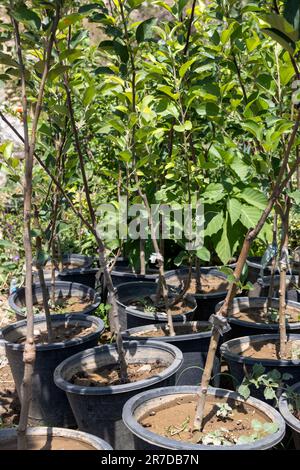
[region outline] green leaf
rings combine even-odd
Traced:
[[[11,67],[16,68],[18,67],[18,62],[17,62],[11,58],[11,56],[7,54],[0,51],[0,64],[11,66]]]
[[[18,4],[11,12],[11,14],[16,21],[23,23],[37,29],[40,29],[41,25],[41,21],[39,15],[33,11],[29,9],[25,4]]]
[[[298,33],[298,40],[300,36],[300,5],[299,0],[285,0],[284,12],[284,16],[285,18],[293,27]]]
[[[120,42],[109,40],[104,40],[106,41],[102,41],[99,45],[100,48],[107,51],[107,52],[112,53],[118,56],[119,56],[123,63],[127,63],[129,59],[129,55],[128,50],[126,45],[120,43]]]
[[[264,396],[266,400],[272,400],[276,398],[276,394],[274,390],[270,387],[266,387],[264,391]]]
[[[210,183],[207,187],[205,191],[202,196],[205,202],[208,203],[213,203],[217,202],[222,199],[226,196],[223,185],[219,183]]]
[[[191,65],[198,59],[194,58],[188,61],[180,67],[179,74],[181,78],[183,78],[188,70],[189,70],[191,66]]]
[[[268,202],[267,198],[261,191],[251,188],[247,188],[239,194],[239,198],[245,200],[248,204],[258,208],[259,209],[264,210],[266,207]]]
[[[177,133],[178,132],[182,133],[186,131],[190,131],[191,130],[193,126],[191,121],[187,120],[183,125],[174,125],[174,129]]]
[[[223,226],[223,230],[222,234],[221,239],[217,245],[216,248],[216,252],[223,264],[227,264],[232,257],[232,253],[231,248],[228,237],[227,228],[227,222],[226,220]]]
[[[89,86],[85,91],[83,98],[83,104],[86,106],[88,106],[93,100],[95,96],[97,91],[95,86]]]
[[[203,247],[196,251],[196,256],[200,259],[204,261],[209,262],[211,258],[211,254],[209,250],[207,248]]]
[[[290,192],[288,192],[289,196],[297,205],[300,204],[300,190],[296,190],[292,192],[288,191]]]
[[[177,93],[173,93],[172,88],[169,86],[165,85],[161,85],[157,87],[157,90],[160,91],[165,94],[172,98],[174,100],[178,100],[179,96],[179,94]]]
[[[123,151],[119,153],[119,158],[120,156],[121,160],[127,163],[131,161],[132,159],[132,153],[128,150],[124,150],[126,151]]]
[[[263,423],[258,420],[255,419],[251,421],[251,427],[252,427],[254,431],[261,431],[263,427]]]
[[[230,218],[232,226],[233,225],[239,220],[241,212],[241,202],[234,198],[232,198],[228,200],[227,204],[227,208]]]
[[[224,216],[222,211],[221,211],[215,215],[210,221],[207,225],[206,229],[205,230],[205,236],[211,236],[217,233],[222,229],[224,222]]]
[[[248,386],[244,384],[242,384],[238,387],[237,391],[246,401],[250,396],[250,390]]]
[[[279,426],[276,422],[273,422],[269,423],[264,423],[263,428],[264,432],[268,434],[273,434],[277,432],[279,428]]]
[[[129,6],[133,9],[137,8],[145,1],[143,0],[128,0],[128,2]]]
[[[150,41],[153,37],[153,26],[156,24],[157,20],[156,18],[149,18],[141,23],[137,28],[136,33],[136,39],[139,44],[145,41]]]
[[[183,265],[182,264],[183,262],[188,259],[187,253],[185,251],[181,251],[175,258],[174,260],[174,264],[177,266]]]
[[[48,79],[51,81],[55,80],[56,78],[61,76],[67,71],[70,69],[70,66],[60,65],[61,64],[57,65],[51,69],[48,75]]]
[[[241,127],[245,130],[249,132],[253,135],[259,140],[262,140],[263,134],[263,129],[262,125],[259,124],[253,120],[247,120],[241,124]]]
[[[287,36],[281,32],[272,28],[263,28],[262,31],[276,41],[285,49],[293,56],[296,48],[296,45],[294,41],[293,41]]]
[[[256,225],[261,215],[261,211],[255,207],[247,205],[242,205],[241,212],[241,222],[247,229],[254,228]]]

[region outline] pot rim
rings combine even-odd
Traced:
[[[173,362],[157,376],[131,383],[118,385],[95,387],[86,387],[73,384],[63,378],[65,368],[66,369],[74,364],[78,365],[81,361],[90,356],[96,356],[102,353],[108,352],[112,350],[116,351],[116,344],[98,346],[78,353],[66,359],[60,364],[57,367],[54,372],[54,381],[56,386],[68,393],[79,395],[87,395],[91,396],[96,395],[111,395],[130,392],[145,387],[150,387],[170,377],[179,370],[183,362],[183,354],[178,348],[168,343],[149,341],[131,341],[123,343],[125,349],[135,348],[136,349],[141,348],[162,350],[170,352],[173,357]]]
[[[101,301],[101,297],[99,293],[94,289],[90,287],[83,284],[73,282],[63,281],[55,281],[55,289],[61,289],[65,288],[67,290],[77,289],[87,293],[94,294],[94,298],[91,304],[88,305],[86,309],[77,314],[83,313],[87,314],[92,311],[99,307]],[[18,288],[14,293],[10,295],[8,299],[8,303],[11,309],[20,316],[26,318],[26,313],[24,313],[21,307],[16,304],[16,299],[19,293],[24,293],[25,296],[25,287],[23,286]],[[33,283],[33,289],[37,292],[41,292],[41,287],[40,283]],[[51,286],[51,282],[48,280],[45,281],[46,287]]]
[[[228,316],[228,322],[238,326],[256,329],[268,329],[272,331],[278,331],[279,327],[279,323],[271,323],[251,322],[246,320],[242,320],[238,319],[233,316]],[[233,302],[233,309],[236,307],[237,310],[239,301],[244,302],[249,304],[249,308],[251,308],[251,304],[257,302],[263,302],[267,303],[268,299],[267,297],[236,297]],[[300,329],[300,321],[298,322],[286,323],[287,330],[295,330]],[[300,303],[293,301],[287,300],[286,304],[299,309],[299,315],[300,313]],[[216,306],[215,311],[217,312],[221,308],[225,301],[220,301]],[[277,304],[279,309],[279,298],[272,298],[272,305],[274,301]]]
[[[104,322],[100,318],[83,314],[57,314],[55,315],[51,315],[51,321],[53,322],[58,321],[85,322],[96,326],[96,330],[84,336],[76,338],[70,339],[64,342],[57,342],[49,344],[36,344],[36,351],[45,351],[63,349],[87,342],[95,335],[100,335],[104,332],[105,328]],[[18,328],[26,326],[27,321],[26,319],[9,325],[1,330],[0,331],[0,337],[1,343],[3,343],[5,347],[15,351],[20,351],[24,350],[25,345],[21,344],[13,343],[5,339],[4,335]],[[46,319],[45,315],[35,315],[34,320],[34,325],[41,323],[45,323]]]
[[[188,294],[190,295],[196,299],[202,300],[206,300],[222,298],[227,295],[227,288],[226,290],[217,292],[209,293],[202,293]],[[168,282],[168,278],[175,275],[179,272],[188,272],[190,268],[184,267],[169,271],[166,272],[166,281],[169,288],[172,287],[177,287],[175,286],[171,286]],[[202,269],[203,270],[203,274],[208,275],[210,275],[227,280],[227,275],[217,269],[212,269],[208,272]],[[193,271],[195,271],[195,268],[193,268]]]
[[[288,397],[283,393],[280,398],[279,401],[279,410],[283,417],[285,421],[292,429],[298,433],[300,433],[300,420],[297,419],[291,412],[289,408],[289,406]],[[297,391],[300,392],[300,382],[298,382],[293,385],[289,388],[293,391]]]
[[[233,353],[230,349],[233,345],[248,342],[251,344],[251,341],[256,340],[262,342],[268,340],[277,339],[281,338],[279,334],[259,334],[253,335],[245,336],[229,340],[224,343],[220,346],[220,350],[221,354],[226,360],[241,363],[252,365],[256,363],[260,363],[263,365],[277,367],[292,366],[300,366],[300,359],[296,360],[274,359],[255,358],[251,358],[235,353]],[[300,341],[300,334],[288,334],[288,340],[293,339]]]
[[[46,427],[28,427],[26,433],[30,436],[48,436],[49,434],[54,437],[62,437],[76,441],[85,442],[83,443],[90,444],[96,450],[113,450],[111,446],[107,442],[100,438],[89,433],[84,432],[75,430],[62,428],[53,427]],[[17,428],[5,428],[0,430],[0,443],[2,439],[8,440],[17,437]]]
[[[160,337],[143,336],[143,337],[136,336],[135,334],[130,334],[130,332],[135,332],[133,333],[152,331],[156,329],[156,328],[160,329],[166,325],[159,323],[154,324],[142,326],[128,329],[122,332],[122,336],[127,340],[133,340],[137,341],[146,340],[153,340],[157,341],[176,342],[187,340],[193,341],[211,337],[212,331],[194,332],[190,334],[182,334],[174,336]],[[186,322],[177,322],[174,325],[175,328],[181,326],[179,325],[185,326],[194,324],[201,326],[212,326],[210,322],[206,321],[190,321]]]
[[[210,387],[208,389],[208,394],[218,398],[227,397],[245,403],[247,403],[259,409],[267,415],[274,422],[278,422],[279,427],[278,431],[252,443],[232,446],[211,446],[200,444],[195,444],[180,442],[159,435],[149,431],[138,423],[134,417],[134,413],[137,408],[144,403],[160,396],[183,394],[199,394],[199,386],[175,386],[146,391],[134,396],[127,401],[123,409],[123,421],[125,425],[133,434],[139,438],[142,436],[150,443],[166,449],[191,450],[250,450],[267,449],[279,443],[283,438],[285,434],[285,423],[281,415],[275,409],[263,402],[252,397],[248,398],[246,402],[238,393],[223,389]]]
[[[136,309],[131,306],[127,306],[123,303],[116,297],[116,301],[118,305],[125,309],[126,312],[133,316],[135,316],[149,320],[149,318],[153,318],[154,323],[156,319],[161,320],[167,321],[167,315],[161,312],[156,313],[146,312]],[[195,312],[197,308],[197,304],[195,299],[190,295],[186,295],[185,298],[187,302],[192,304],[189,311],[181,314],[172,315],[172,319],[180,318],[185,319],[187,315],[191,315]],[[142,285],[148,285],[156,288],[156,283],[148,281],[139,281],[135,282],[132,282],[119,284],[116,288],[116,293],[118,297],[118,289],[130,286],[131,287],[135,287],[137,288]]]

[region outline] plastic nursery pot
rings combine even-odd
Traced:
[[[61,325],[86,327],[86,329],[93,328],[88,334],[61,342],[41,344],[36,344],[36,358],[34,369],[32,392],[32,399],[29,412],[29,421],[31,425],[64,426],[73,426],[75,422],[71,409],[65,395],[55,384],[53,378],[53,374],[56,367],[65,359],[74,354],[97,345],[100,336],[105,329],[104,324],[99,318],[79,314],[69,315],[58,314],[51,317],[52,325],[54,328]],[[19,399],[21,395],[21,384],[23,379],[24,369],[23,357],[24,345],[17,342],[26,336],[26,330],[27,322],[25,320],[10,325],[2,330],[1,335],[5,343],[6,353],[16,386]],[[46,322],[44,316],[36,316],[34,320],[34,330],[46,331]]]
[[[74,451],[79,450],[112,450],[111,446],[100,438],[86,433],[67,429],[43,427],[39,427],[35,428],[28,428],[26,433],[27,441],[27,450],[70,450]],[[0,451],[5,450],[17,450],[17,429],[15,428],[0,429]]]
[[[86,269],[91,268],[93,262],[93,258],[91,257],[79,254],[64,254],[62,258],[63,270],[69,271],[81,269]],[[44,276],[46,280],[51,280],[51,268],[52,270],[51,262],[51,258],[48,258],[44,265]],[[34,272],[34,276],[37,282],[39,278],[37,272]],[[56,270],[55,274],[56,278],[59,275],[58,270]]]
[[[98,293],[93,289],[81,284],[58,281],[55,284],[55,301],[62,300],[69,298],[77,297],[79,302],[84,302],[81,308],[79,304],[80,310],[72,311],[70,306],[70,311],[64,311],[65,314],[71,313],[92,315],[94,313],[101,303],[101,299]],[[16,313],[17,320],[22,320],[27,317],[24,311],[25,303],[25,288],[23,287],[11,294],[8,300],[10,308]],[[33,284],[33,303],[36,304],[38,303],[42,305],[42,290],[40,284]],[[51,297],[52,287],[50,282],[46,282],[46,287],[50,299]],[[43,314],[43,308],[40,313]]]
[[[257,335],[242,337],[230,340],[222,344],[220,349],[222,356],[228,364],[230,373],[233,377],[236,384],[241,384],[246,373],[251,376],[254,364],[261,364],[265,369],[266,373],[276,369],[282,374],[290,374],[293,378],[283,381],[285,384],[290,385],[300,380],[300,360],[292,359],[291,360],[271,359],[267,357],[260,358],[247,356],[247,351],[250,347],[259,352],[264,345],[275,342],[279,344],[279,334],[267,334],[263,335]],[[262,388],[258,388],[250,386],[251,395],[265,401]],[[300,335],[292,334],[288,334],[288,341],[298,341],[300,346]]]
[[[163,342],[174,345],[180,349],[183,355],[183,363],[176,375],[176,385],[198,385],[201,381],[202,376],[205,364],[211,336],[211,324],[208,322],[190,322],[184,323],[178,322],[174,324],[176,336],[172,337],[167,335],[167,325],[160,324],[144,326],[127,330],[121,334],[125,340],[133,340],[137,341],[152,340]],[[212,381],[213,386],[218,386],[220,382],[220,363],[218,358],[216,357],[214,362],[213,375],[215,377]],[[160,336],[155,336],[158,334],[163,334]]]
[[[249,292],[249,297],[268,297],[269,290],[271,277],[270,276],[266,276],[262,278],[258,278],[257,282],[254,284],[254,288]],[[287,288],[286,293],[286,299],[291,301],[298,302],[300,299],[300,294],[295,287],[298,286],[298,276],[294,275],[287,275],[287,280],[286,284]],[[279,297],[280,276],[275,274],[274,279],[274,286],[273,297]]]
[[[169,344],[151,341],[141,342],[124,342],[127,364],[155,364],[157,360],[166,365],[165,369],[149,378],[127,384],[93,387],[72,384],[72,378],[75,374],[85,371],[93,372],[102,368],[111,368],[118,365],[118,355],[115,345],[97,347],[76,355],[66,360],[55,369],[54,379],[57,386],[66,393],[73,411],[79,429],[101,437],[110,443],[115,450],[129,450],[134,448],[133,438],[122,422],[122,409],[127,400],[142,390],[175,384],[176,373],[181,366],[183,359],[181,351],[177,348]]]
[[[255,283],[260,276],[261,278],[261,275],[266,276],[270,275],[271,273],[271,264],[267,265],[262,271],[262,265],[261,263],[262,257],[250,257],[247,259],[248,273],[248,279],[251,283]]]
[[[97,275],[99,272],[99,268],[94,268],[80,268],[60,271],[57,276],[59,280],[67,282],[78,283],[90,287],[94,289],[97,283]]]
[[[279,443],[283,438],[285,434],[285,425],[284,421],[278,412],[270,406],[254,398],[250,398],[246,401],[241,398],[241,396],[234,392],[217,388],[208,388],[208,397],[215,397],[216,403],[221,399],[227,399],[231,401],[238,402],[240,406],[246,405],[250,408],[264,415],[267,421],[278,424],[278,430],[274,433],[250,443],[229,446],[215,445],[194,444],[165,437],[151,431],[151,428],[143,427],[139,422],[142,417],[149,413],[154,412],[161,406],[180,401],[182,399],[193,399],[199,392],[199,387],[191,386],[183,386],[181,387],[174,387],[162,388],[141,393],[130,399],[125,405],[123,411],[123,420],[126,426],[134,437],[135,447],[136,450],[160,450],[164,449],[177,450],[253,450],[265,450],[273,447]],[[250,420],[254,417],[249,416]]]
[[[132,282],[143,281],[155,282],[158,277],[158,270],[150,269],[148,273],[144,275],[139,274],[133,272],[131,267],[128,265],[116,265],[111,273],[112,280],[115,287],[121,284],[126,283]]]
[[[134,283],[127,283],[119,285],[116,289],[116,296],[118,307],[119,317],[122,331],[131,328],[158,323],[167,323],[167,315],[163,312],[152,312],[140,310],[134,306],[130,306],[131,302],[156,294],[157,288],[157,284],[150,282],[136,282]],[[197,306],[195,300],[190,296],[186,296],[184,300],[189,309],[185,314],[173,314],[173,322],[184,322],[193,320]]]
[[[242,297],[238,297],[234,299],[229,319],[231,330],[225,334],[225,339],[230,339],[258,334],[279,333],[279,323],[264,318],[262,313],[267,311],[268,299],[263,297],[254,298]],[[294,321],[287,321],[286,328],[288,333],[300,334],[300,304],[290,301],[288,301],[286,305],[286,313],[292,317]],[[279,310],[279,299],[271,299],[271,308]],[[220,302],[216,307],[217,312],[222,306],[224,302]]]
[[[197,303],[197,308],[194,319],[201,321],[207,321],[214,312],[216,306],[220,301],[225,299],[227,292],[227,287],[221,287],[221,289],[217,291],[208,293],[189,294],[194,297]],[[187,277],[190,268],[182,268],[172,271],[168,271],[165,276],[169,289],[171,286],[176,288],[183,285]],[[205,276],[212,276],[219,279],[227,285],[227,278],[225,274],[217,270],[210,270],[208,273],[205,267],[203,270],[201,267],[201,274]],[[193,267],[193,278],[195,274],[195,269]]]
[[[279,409],[287,425],[291,428],[296,449],[300,451],[300,420],[296,418],[292,412],[291,408],[291,404],[289,398],[284,394],[280,396],[279,405]],[[300,381],[291,387],[291,392],[294,392],[300,395]]]

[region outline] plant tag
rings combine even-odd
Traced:
[[[213,326],[213,328],[217,329],[217,330],[221,336],[223,336],[225,332],[226,333],[231,330],[231,328],[227,320],[227,318],[221,315],[214,314],[210,316],[209,321]]]

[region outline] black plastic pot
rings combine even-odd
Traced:
[[[279,334],[271,334],[263,335],[258,335],[248,336],[230,340],[222,344],[220,349],[222,357],[225,359],[229,366],[230,373],[234,377],[236,384],[241,384],[246,373],[251,375],[253,370],[253,366],[258,363],[265,367],[266,373],[276,369],[282,374],[287,373],[291,375],[292,379],[284,381],[285,384],[290,385],[300,380],[300,360],[286,360],[264,359],[260,359],[243,356],[240,353],[247,350],[250,345],[259,348],[261,343],[266,341],[279,340]],[[251,395],[265,401],[262,388],[251,387]],[[288,336],[288,340],[296,340],[300,342],[300,335],[290,334]]]
[[[161,450],[165,449],[182,451],[191,450],[199,451],[206,450],[264,450],[272,448],[282,440],[285,434],[285,424],[280,414],[272,407],[260,401],[253,398],[249,398],[246,403],[252,407],[262,411],[270,421],[278,423],[278,431],[263,438],[247,444],[228,446],[211,446],[200,444],[185,443],[156,434],[139,424],[139,420],[147,412],[163,403],[167,403],[188,395],[194,396],[199,392],[199,388],[194,386],[185,386],[181,387],[174,387],[162,388],[141,393],[132,398],[125,404],[123,412],[123,421],[134,437],[135,445],[135,450]],[[218,398],[227,397],[240,403],[246,402],[236,393],[231,391],[215,388],[208,388],[208,395],[212,395]]]
[[[72,384],[71,380],[75,373],[86,370],[93,371],[102,367],[110,366],[118,363],[118,355],[115,345],[97,347],[76,355],[66,360],[55,369],[54,379],[57,386],[66,393],[73,411],[79,429],[98,436],[106,440],[117,450],[129,450],[134,448],[132,435],[127,430],[122,421],[122,409],[127,400],[142,390],[146,390],[161,386],[174,385],[176,373],[181,366],[183,359],[181,351],[177,348],[169,344],[150,341],[144,342],[132,342],[124,343],[127,362],[132,363],[148,364],[155,363],[158,359],[169,366],[160,373],[146,380],[121,385],[96,387],[86,387]]]
[[[28,428],[26,433],[27,441],[27,450],[93,450],[104,451],[113,450],[110,445],[98,437],[85,433],[73,430],[59,428],[39,427],[34,428]],[[0,429],[0,451],[7,450],[17,450],[17,428],[8,428],[6,429]]]
[[[67,297],[76,296],[86,300],[87,298],[90,302],[90,305],[89,305],[77,314],[83,314],[90,315],[94,313],[101,303],[100,295],[94,290],[85,285],[67,282],[57,281],[55,284],[55,298],[57,299]],[[25,289],[23,286],[10,296],[8,300],[10,308],[16,313],[17,320],[22,320],[27,317],[24,312],[25,302]],[[34,304],[42,301],[42,290],[40,284],[33,284],[33,300]],[[46,285],[49,296],[52,290],[51,283],[47,281]],[[68,314],[68,311],[63,313]]]
[[[167,315],[164,313],[155,313],[142,311],[129,305],[133,300],[137,300],[139,298],[148,297],[155,294],[157,289],[157,284],[150,282],[138,282],[134,283],[127,283],[119,285],[116,290],[116,296],[121,327],[121,331],[146,325],[151,325],[157,323],[167,323]],[[190,296],[186,296],[185,300],[190,309],[190,311],[184,314],[173,315],[173,322],[184,322],[193,320],[197,306],[195,300]]]
[[[203,321],[207,321],[214,312],[216,306],[220,301],[225,299],[228,290],[223,290],[225,291],[220,292],[205,294],[191,294],[192,297],[194,297],[197,303],[197,309],[195,313],[194,320]],[[165,276],[169,288],[173,287],[177,288],[182,285],[183,285],[189,271],[189,268],[183,268],[171,271],[168,271]],[[213,270],[207,271],[206,268],[201,268],[201,273],[204,275],[212,275],[219,278],[226,280],[227,278],[225,274],[217,270]],[[195,269],[193,269],[193,273],[195,273]]]
[[[268,299],[264,297],[253,298],[243,297],[238,297],[234,299],[229,319],[231,330],[225,334],[225,340],[258,334],[263,334],[278,333],[279,329],[279,323],[271,323],[251,321],[251,309],[262,309],[267,308]],[[287,305],[287,314],[293,310],[299,312],[299,322],[287,323],[286,328],[288,333],[300,334],[300,304],[288,300]],[[247,312],[249,320],[241,320],[235,317],[240,312]],[[270,308],[279,309],[279,299],[272,299]],[[220,309],[224,302],[220,302],[216,307],[216,312]]]
[[[42,425],[63,427],[64,426],[73,426],[75,422],[72,412],[64,393],[54,384],[53,375],[55,368],[64,360],[74,354],[97,345],[100,335],[105,330],[104,323],[98,318],[79,314],[69,315],[60,314],[51,316],[52,325],[57,326],[63,324],[83,326],[89,328],[93,326],[96,330],[84,336],[58,343],[44,344],[37,344],[36,349],[36,359],[34,367],[32,398],[29,414],[29,422],[33,425]],[[13,375],[19,398],[24,371],[24,365],[23,360],[24,344],[18,344],[17,341],[22,337],[26,336],[26,330],[27,322],[24,320],[8,326],[1,331],[1,336],[5,342],[6,353]],[[41,328],[46,329],[45,317],[40,315],[35,317],[34,324],[35,329]]]
[[[111,273],[112,280],[115,287],[119,286],[121,284],[125,283],[142,281],[155,282],[158,277],[158,271],[156,270],[145,275],[143,275],[132,272],[132,268],[129,266],[122,266],[118,265],[120,266],[115,266]]]
[[[257,282],[254,284],[254,288],[249,292],[249,297],[268,297],[271,278],[270,276],[266,276],[262,278],[258,278]],[[287,280],[286,284],[287,288],[286,293],[286,299],[295,302],[300,302],[300,294],[294,286],[298,286],[298,276],[294,275],[287,275]],[[275,298],[279,297],[280,276],[275,274],[274,279],[274,284],[273,297]]]
[[[271,273],[271,268],[272,270],[271,263],[262,270],[262,265],[261,263],[262,257],[250,257],[247,259],[248,273],[248,279],[251,283],[255,283],[259,277],[264,276],[269,276]]]
[[[291,428],[296,449],[300,451],[300,421],[292,413],[289,406],[289,398],[284,394],[280,397],[279,404],[279,409],[287,425]],[[294,392],[300,395],[300,381],[291,387],[291,392]]]
[[[65,270],[58,273],[57,278],[61,281],[76,283],[84,285],[95,289],[97,282],[97,275],[99,272],[99,268],[94,268],[81,268],[69,270]]]
[[[152,340],[171,344],[179,348],[183,354],[183,363],[176,375],[176,385],[199,385],[202,377],[210,341],[211,334],[211,330],[200,332],[193,331],[197,327],[211,328],[211,324],[207,322],[189,322],[185,323],[175,323],[174,327],[176,335],[175,337],[166,336],[158,337],[150,336],[150,332],[168,328],[162,324],[151,325],[130,329],[122,333],[124,340],[133,340],[137,341]],[[214,386],[218,386],[220,382],[220,363],[217,357],[215,359],[213,374],[215,377],[212,382]],[[147,336],[139,336],[142,333]],[[146,335],[149,331],[149,336]]]
[[[64,254],[62,258],[63,271],[68,271],[70,272],[82,269],[82,270],[91,268],[94,260],[92,257],[79,254]],[[47,265],[51,265],[51,259],[50,257],[45,261],[44,268],[44,276],[46,280],[51,280],[51,269],[45,269]],[[39,280],[37,272],[34,272],[34,277],[37,282]],[[56,269],[55,273],[56,277],[60,274],[58,272]]]

